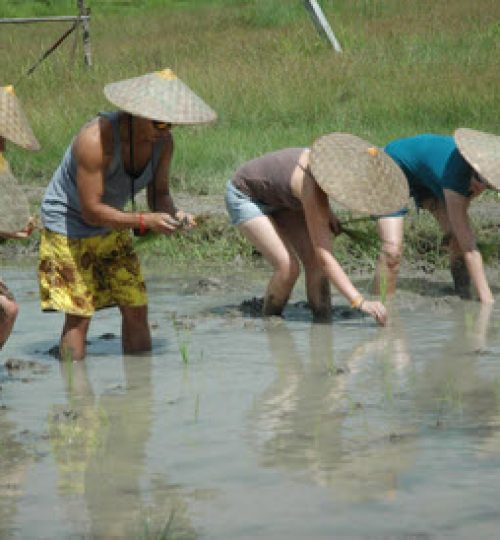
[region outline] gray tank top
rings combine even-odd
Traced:
[[[290,209],[297,210],[302,208],[301,202],[293,194],[291,187],[291,179],[293,171],[298,164],[299,158],[306,148],[289,148],[265,154],[246,163],[237,170],[232,180],[234,186],[254,200],[278,209]]]
[[[41,218],[43,226],[52,231],[74,238],[83,238],[103,234],[109,232],[109,228],[92,226],[83,220],[76,181],[77,162],[72,153],[74,138],[67,149],[46,190],[41,206]],[[131,196],[132,179],[125,169],[122,157],[119,124],[120,111],[111,113],[98,113],[110,120],[113,132],[113,154],[110,165],[105,178],[102,201],[106,204],[122,211]],[[154,144],[152,158],[148,163],[139,177],[134,180],[134,195],[153,181],[155,172],[161,153],[165,141],[160,140]]]

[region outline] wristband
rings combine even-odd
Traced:
[[[364,301],[364,297],[360,294],[354,298],[351,302],[351,308],[356,309],[360,309]]]
[[[144,218],[144,214],[142,213],[143,212],[139,213],[139,234],[143,236],[146,231],[146,230]]]

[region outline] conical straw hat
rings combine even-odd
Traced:
[[[18,145],[26,149],[35,151],[40,149],[40,145],[34,135],[12,86],[0,87],[0,136],[5,138]]]
[[[495,135],[467,128],[458,128],[454,133],[454,138],[460,152],[467,161],[485,180],[489,184],[494,188],[500,190],[500,136]]]
[[[25,228],[30,217],[29,210],[29,204],[27,199],[16,179],[12,174],[8,163],[1,152],[0,154],[0,232],[9,233],[17,232]]]
[[[354,135],[343,133],[332,133],[318,138],[312,146],[310,156],[310,169],[315,179],[322,190],[336,202],[350,210],[371,215],[381,215],[394,212],[406,206],[409,200],[409,190],[407,181],[401,169],[385,152],[366,141]]]
[[[178,78],[172,70],[166,69],[138,77],[108,84],[103,88],[107,99],[117,107],[134,115],[162,122],[174,124],[201,124],[214,121],[217,117],[216,113],[209,106]]]

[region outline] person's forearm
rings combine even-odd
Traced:
[[[164,212],[169,214],[174,218],[177,210],[171,195],[166,193],[157,192],[155,197],[154,197],[148,193],[148,205],[151,211]]]
[[[480,301],[483,303],[489,304],[494,302],[494,298],[490,288],[485,274],[482,257],[480,253],[477,249],[465,251],[464,254],[464,258],[466,266],[472,281],[476,289]]]
[[[140,212],[126,212],[119,210],[107,205],[102,204],[94,207],[90,210],[88,209],[83,211],[82,214],[83,219],[90,225],[97,227],[103,227],[115,230],[122,230],[130,228],[136,228],[140,227]]]
[[[323,271],[330,281],[345,298],[351,303],[357,298],[360,294],[334,256],[327,250],[323,248],[319,248],[316,252],[318,259],[319,260]]]

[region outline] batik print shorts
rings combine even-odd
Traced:
[[[138,258],[133,248],[130,231],[114,231],[101,235],[85,238],[71,238],[45,229],[42,233],[40,246],[39,269],[39,280],[41,307],[43,311],[59,311],[83,317],[91,317],[96,310],[113,306],[139,307],[147,304],[147,294]]]

